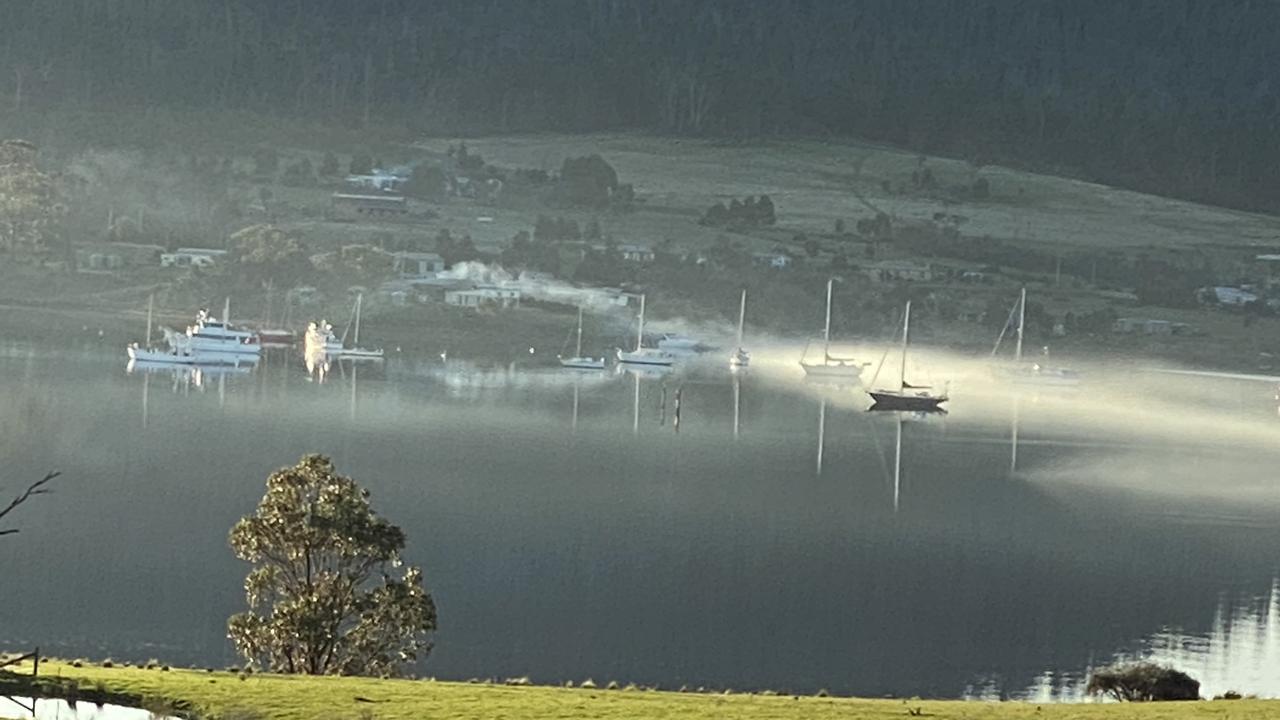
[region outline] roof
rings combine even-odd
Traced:
[[[222,249],[202,248],[180,247],[173,252],[176,254],[198,254],[219,255],[226,254],[228,250]]]
[[[398,251],[393,253],[394,257],[406,259],[441,260],[443,260],[442,256],[436,253],[424,252]]]

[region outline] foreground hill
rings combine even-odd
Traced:
[[[595,718],[613,720],[651,718],[771,718],[898,718],[916,716],[960,720],[1124,718],[1175,720],[1198,718],[1280,718],[1280,702],[1251,700],[1134,705],[1104,704],[1048,704],[950,701],[878,700],[755,694],[707,694],[629,689],[614,690],[329,677],[319,678],[189,670],[84,667],[52,662],[40,665],[48,687],[77,688],[79,698],[140,705],[160,714],[174,712],[192,717],[285,720],[370,717],[387,720],[489,718]],[[9,687],[4,675],[0,675],[0,694],[21,694],[23,689]]]

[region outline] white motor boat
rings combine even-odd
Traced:
[[[127,354],[131,362],[145,363],[160,365],[194,365],[197,361],[196,356],[188,351],[177,348],[164,349],[146,348],[135,342],[126,347]]]
[[[221,320],[212,316],[207,309],[202,309],[198,312],[195,324],[187,327],[185,335],[166,336],[174,350],[184,351],[198,355],[226,354],[239,355],[260,355],[261,347],[256,333],[232,326],[227,320],[229,305],[229,299],[224,308],[224,316]]]
[[[636,348],[632,351],[617,350],[617,357],[620,363],[639,365],[670,366],[674,364],[677,358],[669,351],[659,348],[647,348],[643,346],[643,338],[645,314],[645,295],[641,294],[640,299],[640,308]]]

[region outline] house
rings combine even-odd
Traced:
[[[784,253],[783,252],[766,252],[754,253],[752,257],[753,263],[757,265],[769,267],[775,269],[786,269],[792,266],[793,260],[791,256]]]
[[[397,192],[408,179],[405,175],[398,174],[384,170],[375,168],[369,174],[349,174],[345,179],[347,186],[353,189],[366,189],[387,192]]]
[[[225,257],[228,251],[220,249],[196,248],[178,248],[175,252],[161,254],[160,261],[161,267],[210,267]]]
[[[336,192],[331,195],[329,218],[338,221],[354,221],[360,219],[375,217],[390,218],[408,215],[408,203],[405,197],[396,195],[370,194]]]
[[[445,303],[452,306],[472,308],[487,307],[497,307],[506,308],[519,306],[521,295],[520,290],[509,287],[484,286],[478,286],[471,289],[445,291]]]
[[[157,245],[120,242],[95,243],[77,244],[74,249],[76,270],[82,272],[108,271],[137,266],[155,266],[165,251],[164,247]]]
[[[1248,289],[1242,287],[1220,286],[1200,288],[1198,294],[1201,302],[1230,307],[1241,307],[1249,303],[1257,302],[1260,298],[1257,294]]]
[[[910,261],[890,260],[875,262],[866,268],[867,275],[873,282],[917,281],[926,282],[933,280],[934,276],[933,268],[929,265]]]
[[[444,259],[436,253],[408,252],[395,252],[393,256],[393,268],[400,279],[434,279],[437,274],[445,269]]]
[[[636,244],[625,244],[617,246],[617,250],[622,259],[633,262],[646,263],[654,261],[655,257],[655,252],[648,246]]]

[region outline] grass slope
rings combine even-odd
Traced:
[[[912,701],[753,695],[714,695],[653,691],[517,687],[449,682],[324,677],[317,678],[255,674],[242,678],[233,673],[186,670],[167,671],[132,668],[73,667],[67,663],[42,663],[41,674],[75,681],[83,695],[97,692],[135,700],[153,708],[164,698],[197,718],[258,717],[276,720],[309,720],[319,718],[441,719],[486,718],[598,718],[602,719],[681,718],[770,718],[904,718],[919,712],[919,716],[944,719],[1052,718],[1058,720],[1090,718],[1182,719],[1187,718],[1280,718],[1280,702],[1252,700],[1134,705],[1100,704],[1048,704],[947,701]],[[0,693],[8,691],[0,677]]]

